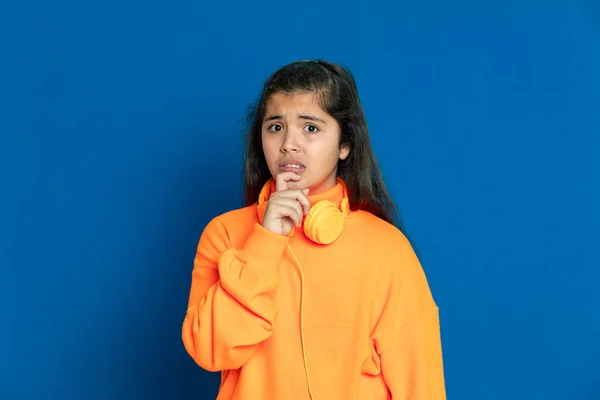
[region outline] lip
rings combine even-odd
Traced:
[[[283,165],[290,164],[295,164],[300,165],[305,168],[306,168],[305,164],[302,162],[296,159],[284,159],[286,160],[282,160],[279,164],[280,167],[283,167]]]
[[[279,165],[280,170],[285,172],[289,171],[299,173],[303,172],[306,168],[305,164],[302,162],[298,160],[294,159],[287,159],[280,162]],[[287,164],[296,164],[301,166],[301,168],[293,167],[285,167],[283,166]]]

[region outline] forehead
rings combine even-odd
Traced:
[[[315,93],[307,92],[309,93],[302,92],[300,93],[275,93],[270,96],[266,103],[266,117],[268,114],[275,113],[280,114],[309,112],[323,116],[327,114],[322,109],[319,102],[319,96]]]

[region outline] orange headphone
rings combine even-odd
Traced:
[[[339,206],[329,200],[322,200],[312,205],[308,215],[304,218],[303,229],[306,236],[315,243],[328,245],[332,243],[340,236],[343,229],[346,217],[349,212],[349,201],[345,184],[341,182],[343,189],[343,198]],[[272,182],[272,177],[263,187],[259,196],[258,204],[260,208],[265,208],[270,194]],[[340,177],[337,181],[340,182]]]

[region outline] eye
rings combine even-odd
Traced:
[[[317,126],[313,125],[307,125],[305,128],[306,131],[310,133],[316,133],[320,130],[319,129]]]
[[[269,126],[268,130],[272,132],[278,132],[282,130],[284,128],[279,124],[274,124],[270,126]]]

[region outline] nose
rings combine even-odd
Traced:
[[[298,142],[295,134],[289,130],[285,133],[283,140],[280,151],[283,153],[295,153],[299,151],[299,144]]]

